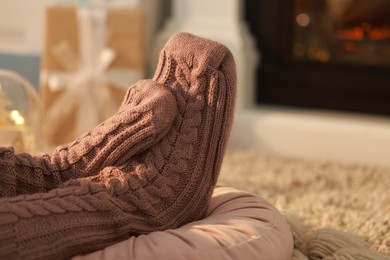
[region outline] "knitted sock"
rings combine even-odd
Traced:
[[[172,37],[161,53],[159,64],[154,80],[163,85],[176,97],[178,112],[169,131],[160,141],[144,152],[134,156],[121,166],[106,167],[98,175],[71,180],[59,188],[46,193],[0,199],[0,258],[5,257],[65,259],[73,256],[98,250],[134,235],[177,227],[205,216],[210,198],[218,177],[221,163],[231,127],[236,86],[235,66],[232,55],[227,48],[215,42],[184,33],[180,33]]]
[[[136,154],[148,148],[162,138],[170,127],[177,111],[175,97],[161,85],[149,80],[144,80],[137,83],[129,89],[118,112],[94,129],[81,136],[70,144],[58,147],[51,156],[45,154],[37,156],[32,156],[28,154],[15,154],[12,147],[0,147],[0,196],[14,196],[18,194],[25,194],[48,191],[60,185],[70,179],[95,175],[106,166],[111,165],[121,164]]]

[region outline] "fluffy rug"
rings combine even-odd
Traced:
[[[335,162],[307,160],[264,154],[259,152],[242,150],[228,150],[222,166],[220,178],[220,183],[254,193],[266,199],[272,203],[288,218],[293,231],[296,250],[293,259],[355,259],[353,251],[362,259],[390,259],[390,168],[355,164],[344,164]],[[318,247],[329,249],[335,255],[329,256],[322,252],[316,252],[309,247],[315,247],[313,239],[320,239],[322,235],[328,241]],[[350,249],[352,243],[355,247],[368,248],[367,252],[375,252],[380,254],[368,254],[355,249]],[[356,234],[362,238],[356,237],[351,234]]]

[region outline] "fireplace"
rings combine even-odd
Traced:
[[[381,115],[390,115],[390,0],[246,0],[246,16],[251,30],[257,42],[257,47],[262,53],[262,58],[257,75],[256,102],[260,104],[266,104],[311,109],[321,109]]]

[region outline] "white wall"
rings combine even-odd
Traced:
[[[44,7],[52,0],[11,0],[13,1],[5,0],[0,0],[0,52],[31,53],[41,53],[42,45],[44,14]]]

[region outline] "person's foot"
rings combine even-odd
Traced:
[[[145,218],[145,224],[153,226],[160,225],[158,229],[173,228],[203,217],[207,209],[210,197],[217,180],[232,124],[236,90],[236,73],[234,60],[230,51],[224,46],[216,42],[185,33],[179,33],[172,37],[161,52],[158,67],[154,77],[155,81],[169,89],[177,100],[178,114],[166,136],[149,150],[134,158],[127,165],[128,170],[133,170],[142,173],[142,178],[137,185],[130,185],[139,192],[140,201],[135,201],[137,207],[144,208],[146,204],[150,206],[150,219]],[[127,183],[135,183],[132,179]]]
[[[56,148],[51,156],[46,154],[35,156],[27,154],[15,154],[12,147],[0,147],[0,196],[12,196],[29,193],[44,192],[57,187],[70,179],[84,177],[98,174],[104,167],[122,164],[133,156],[149,148],[163,137],[169,129],[177,112],[176,101],[172,94],[162,85],[150,80],[143,80],[130,87],[118,112],[114,115],[90,131],[81,136],[71,143]]]

